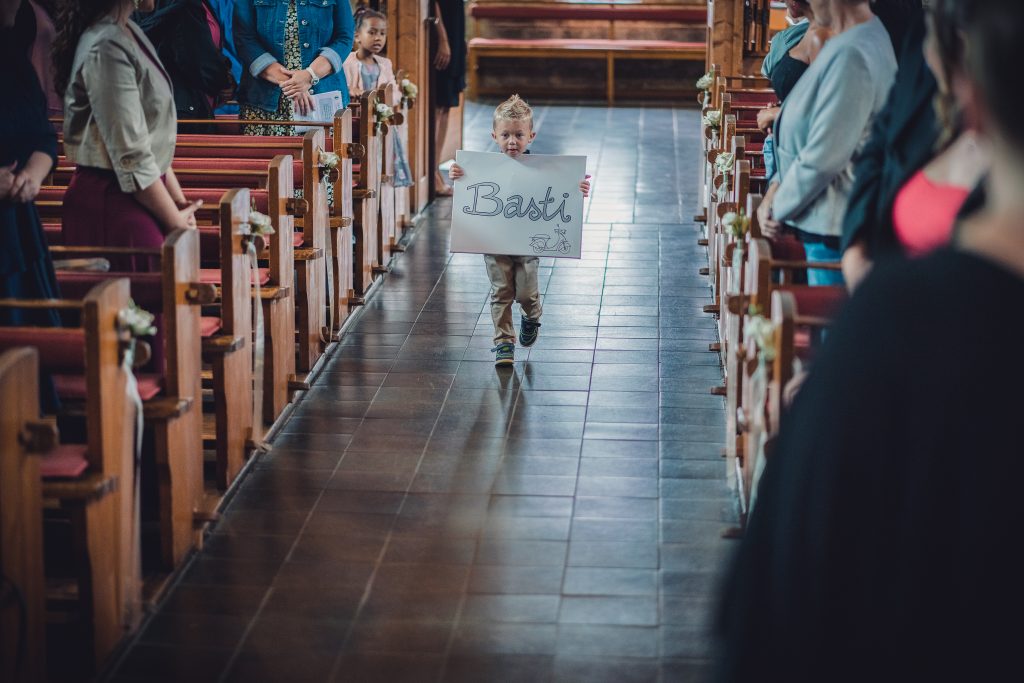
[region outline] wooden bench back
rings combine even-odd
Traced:
[[[34,348],[18,348],[0,354],[0,403],[5,407],[0,417],[0,572],[20,595],[22,612],[17,603],[12,602],[0,607],[0,633],[6,634],[0,640],[0,680],[16,683],[28,683],[44,680],[45,620],[45,587],[43,561],[42,495],[38,451],[45,446],[32,437],[32,428],[39,422],[38,353]]]

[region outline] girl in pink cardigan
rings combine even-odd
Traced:
[[[355,16],[355,45],[357,49],[350,54],[342,66],[352,100],[366,92],[390,83],[397,83],[391,60],[379,54],[384,50],[387,37],[387,18],[382,14],[364,7],[357,9]],[[412,185],[412,173],[399,135],[393,135],[394,145],[394,187],[407,187]],[[400,95],[396,90],[395,101],[386,103],[392,106],[397,106]]]

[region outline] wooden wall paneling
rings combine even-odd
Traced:
[[[744,0],[708,0],[708,36],[707,65],[715,64],[720,66],[722,75],[728,76],[737,75],[745,72],[743,44],[744,34]]]

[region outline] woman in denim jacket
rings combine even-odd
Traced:
[[[253,120],[291,121],[296,113],[305,114],[313,108],[312,95],[319,92],[341,91],[344,107],[349,101],[342,65],[352,48],[354,29],[353,17],[348,0],[237,0],[234,11],[234,36],[237,51],[243,66],[243,75],[239,92],[240,118]],[[273,125],[247,125],[244,133],[252,135],[294,135],[293,127]]]

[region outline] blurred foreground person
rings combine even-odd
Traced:
[[[727,582],[720,618],[717,681],[856,682],[871,681],[995,681],[1019,667],[1020,615],[1024,605],[1015,545],[1020,480],[1024,473],[1019,436],[1024,366],[1000,347],[1012,349],[1024,333],[1024,319],[1007,311],[1024,295],[1024,130],[1018,123],[1024,92],[1011,86],[1018,73],[1019,36],[1024,32],[1024,4],[1017,0],[965,0],[968,79],[964,94],[965,116],[993,148],[986,208],[960,227],[954,245],[896,267],[880,263],[849,302],[782,426],[778,443],[760,484],[758,504]]]

